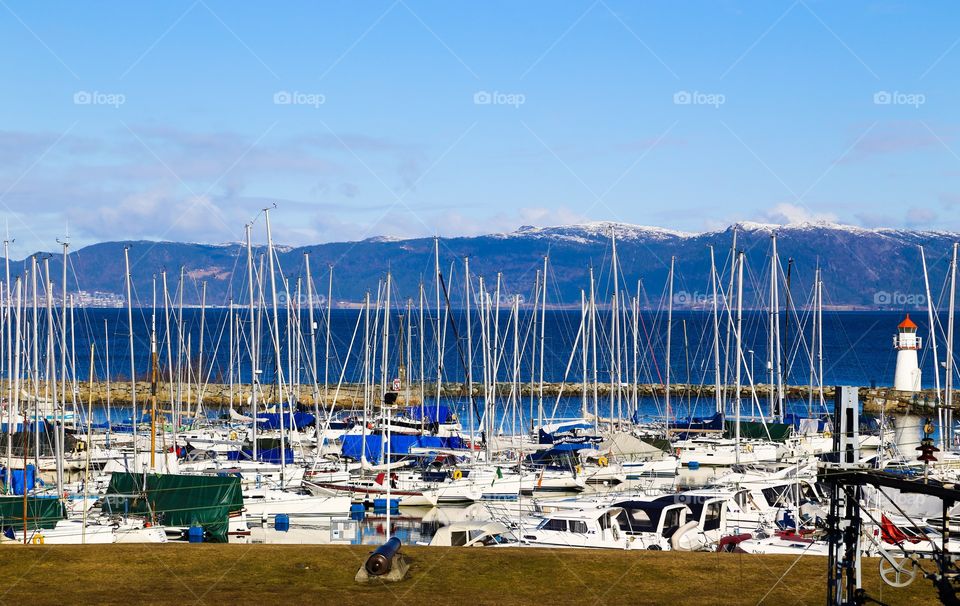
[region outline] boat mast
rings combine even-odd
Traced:
[[[734,403],[736,407],[735,414],[736,423],[735,430],[735,460],[738,465],[740,460],[741,416],[741,400],[740,396],[741,374],[742,324],[743,270],[744,253],[740,250],[737,254],[736,268],[737,272],[737,302],[735,336],[735,358],[736,362]],[[754,377],[750,376],[751,384]]]
[[[469,263],[469,257],[464,257],[465,275],[465,307],[466,323],[467,345],[467,374],[468,412],[470,432],[470,442],[472,450],[475,441],[475,419],[473,403],[474,388],[473,381],[473,356],[472,333],[471,302],[472,297],[471,292],[471,277]]]
[[[589,270],[590,288],[589,298],[590,328],[592,367],[593,401],[594,429],[595,433],[598,432],[599,421],[598,392],[597,346],[596,337],[596,313],[595,290],[595,281],[593,267],[591,266]]]
[[[587,313],[586,296],[585,292],[582,288],[580,300],[581,304],[581,324],[584,328],[581,332],[581,341],[580,345],[582,357],[581,378],[581,417],[586,419],[588,411],[587,404],[588,378],[588,334]]]
[[[276,263],[269,216],[269,209],[264,209],[265,224],[267,236],[268,260],[271,285],[271,295],[273,326],[271,332],[274,348],[274,356],[278,387],[280,437],[280,484],[281,490],[285,485],[285,475],[286,459],[285,455],[286,443],[284,415],[284,389],[283,372],[281,362],[281,352],[279,334],[279,320],[276,281]]]
[[[668,283],[668,296],[667,303],[668,307],[667,324],[666,356],[665,365],[665,417],[666,437],[669,438],[671,406],[671,352],[672,330],[673,300],[675,257],[671,255]]]
[[[136,372],[133,328],[131,272],[129,258],[129,246],[124,246],[124,253],[125,273],[127,308],[128,332],[128,340],[130,356],[131,405],[133,421],[132,425],[134,448],[134,459],[136,462],[136,454],[139,447],[138,440],[138,428],[140,419],[138,414],[136,392]],[[153,469],[153,451],[151,451],[151,469]]]
[[[33,254],[31,258],[32,306],[32,356],[31,375],[34,398],[34,417],[35,423],[34,432],[35,448],[34,461],[38,472],[40,468],[40,445],[39,422],[40,417],[39,386],[39,330],[38,326],[39,320],[37,270],[37,256]]]
[[[932,348],[934,375],[936,404],[938,411],[939,422],[942,429],[945,425],[945,415],[942,406],[939,367],[936,332],[936,320],[930,291],[929,280],[923,245],[919,247],[924,277],[924,281],[927,304],[929,331],[929,342]],[[942,450],[946,450],[947,445],[945,436],[943,431],[941,431],[941,444]]]
[[[612,266],[613,298],[611,310],[610,357],[610,379],[611,383],[610,398],[610,427],[613,431],[615,414],[615,405],[620,399],[619,346],[619,285],[618,264],[616,246],[615,230],[611,226],[611,239],[612,253],[611,262]]]
[[[327,295],[325,347],[324,389],[324,402],[325,406],[329,404],[329,368],[331,344],[332,305],[332,289],[333,281],[334,267],[331,263],[328,267],[329,274],[328,277],[328,288]]]
[[[57,493],[63,495],[64,470],[63,461],[63,445],[60,439],[59,425],[64,421],[59,413],[55,374],[56,373],[54,339],[53,302],[52,284],[50,270],[49,257],[44,258],[44,267],[46,298],[47,332],[46,338],[47,344],[47,377],[45,394],[52,396],[52,404],[53,412],[56,422],[54,428],[54,440],[55,444]],[[110,395],[108,387],[107,396],[107,418],[106,445],[109,449],[111,428],[110,411]],[[107,370],[109,379],[109,361],[107,361]]]
[[[435,283],[436,305],[436,333],[437,359],[436,394],[436,415],[439,419],[439,414],[442,385],[442,362],[443,358],[441,328],[440,284],[439,247],[439,238],[434,237]]]
[[[724,352],[724,374],[723,378],[724,404],[728,401],[727,394],[729,383],[732,327],[730,306],[727,303],[727,312],[726,334]],[[737,260],[737,245],[738,225],[733,225],[732,241],[730,252],[730,274],[728,288],[726,292],[731,298],[734,291]],[[738,365],[739,359],[735,358]]]
[[[542,290],[542,296],[540,308],[540,335],[539,358],[539,378],[538,401],[538,423],[541,428],[544,423],[544,409],[543,405],[544,385],[544,361],[545,339],[545,317],[547,293],[547,281],[548,261],[549,257],[545,255],[543,261]]]
[[[151,424],[151,438],[150,465],[151,471],[156,471],[155,458],[156,450],[157,416],[158,382],[159,381],[158,364],[158,351],[156,329],[156,316],[155,311],[151,313],[150,343],[151,361],[151,410],[150,414]],[[164,460],[164,471],[169,471],[166,458]],[[154,310],[155,310],[155,284],[154,286]],[[174,449],[176,449],[176,442],[174,439]],[[166,449],[164,449],[164,458],[166,455]]]
[[[723,403],[721,389],[720,362],[719,331],[718,300],[717,284],[718,280],[715,263],[714,250],[710,245],[711,279],[712,295],[713,348],[714,368],[715,408],[717,413],[723,413]]]
[[[368,409],[370,374],[370,322],[369,318],[370,304],[370,293],[368,289],[365,295],[363,312],[364,318],[364,347],[363,370],[363,411],[362,434],[361,461],[361,468],[367,468],[367,461],[366,455],[368,448],[367,442],[368,420]]]
[[[67,357],[68,353],[67,346],[67,308],[68,304],[67,273],[69,242],[65,239],[62,243],[62,297],[61,320],[61,399],[62,421],[59,428],[60,438],[60,444],[65,444],[66,434],[65,430],[66,418],[65,410],[67,401]],[[7,273],[7,282],[9,288],[10,280],[8,268]],[[74,406],[74,424],[76,420],[76,410]],[[135,454],[136,452],[136,440],[134,440]]]
[[[310,270],[310,264],[309,253],[304,253],[306,280],[309,330],[311,349],[311,371],[315,417],[315,432],[318,448],[321,444],[321,438],[320,433],[321,427],[319,397],[319,390],[317,378],[316,328],[314,317],[314,307],[312,278]]]
[[[777,247],[777,237],[775,232],[772,236],[771,277],[771,338],[770,361],[771,395],[770,418],[776,420],[782,415],[783,395],[783,388],[782,384],[783,372],[780,342],[781,344],[779,306],[779,265]]]
[[[13,411],[13,392],[11,371],[13,366],[12,358],[13,337],[12,298],[12,294],[10,274],[9,249],[9,236],[4,242],[4,251],[6,278],[5,280],[6,290],[4,301],[6,312],[7,376],[7,426],[7,441],[5,473],[5,487],[7,492],[12,492],[12,461]]]
[[[941,432],[945,437],[945,449],[952,445],[952,436],[953,432],[952,421],[953,386],[953,354],[954,332],[954,319],[958,247],[958,243],[954,243],[952,255],[950,281],[950,292],[947,336],[945,382],[945,422]]]
[[[247,271],[248,275],[250,330],[249,334],[250,344],[251,374],[251,390],[250,413],[253,418],[252,433],[252,453],[254,462],[258,461],[258,427],[257,419],[258,415],[257,394],[259,374],[258,363],[258,348],[256,319],[253,260],[252,249],[252,224],[248,223],[245,227],[247,259]]]

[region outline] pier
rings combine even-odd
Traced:
[[[251,398],[251,384],[209,383],[201,386],[182,384],[177,395],[177,387],[162,382],[158,390],[158,403],[165,407],[169,404],[171,391],[185,405],[193,406],[199,403],[214,408],[244,407]],[[895,390],[887,387],[859,387],[859,397],[866,413],[936,415],[937,394],[931,389],[916,392]],[[363,406],[363,388],[361,384],[350,383],[328,388],[326,398],[324,387],[303,384],[292,387],[297,393],[296,402],[313,407],[317,394],[321,405],[341,409]],[[128,406],[132,401],[132,384],[128,381],[112,381],[108,391],[105,381],[77,383],[77,405],[105,406],[108,402],[117,406]],[[687,400],[714,400],[716,390],[713,384],[702,385],[674,384],[669,389],[674,408],[685,405]],[[543,395],[552,399],[559,397],[581,398],[584,394],[584,383],[552,383],[543,384]],[[806,401],[812,399],[816,408],[820,397],[819,387],[793,385],[784,387],[785,399],[792,401]],[[762,405],[769,401],[772,389],[768,383],[741,387],[740,396],[745,405],[755,395]],[[398,405],[416,405],[421,403],[421,390],[418,384],[398,391]],[[646,383],[635,386],[639,398],[664,398],[667,390],[664,385]],[[442,397],[467,397],[468,385],[458,382],[444,382],[439,389]],[[269,405],[278,401],[280,388],[275,384],[263,384],[258,393],[258,402]],[[150,382],[138,381],[136,385],[138,406],[146,406],[150,396]],[[521,398],[539,397],[540,384],[527,382],[519,385]],[[437,397],[437,385],[432,381],[423,386],[423,399],[429,402]],[[595,388],[600,401],[609,400],[612,386],[608,383],[600,383]],[[498,383],[496,387],[498,398],[508,397],[515,386],[509,383]],[[21,403],[33,401],[34,389],[21,382]],[[835,386],[823,386],[823,398],[829,408],[835,395]],[[622,384],[621,391],[624,400],[633,396],[634,388],[632,384]],[[51,390],[42,380],[38,391],[42,400]],[[734,397],[735,386],[720,387],[728,399]],[[473,397],[483,397],[483,385],[474,384]],[[954,390],[953,409],[960,409],[958,392]],[[586,384],[588,400],[594,396],[594,385]],[[0,393],[7,394],[7,380],[0,380]],[[62,383],[57,383],[57,390],[63,390]],[[285,384],[284,392],[292,388]]]

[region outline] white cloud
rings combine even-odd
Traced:
[[[830,223],[837,222],[838,218],[835,214],[826,212],[817,212],[804,206],[788,203],[780,203],[767,210],[760,213],[758,220],[768,223],[783,224],[795,224],[828,222]]]

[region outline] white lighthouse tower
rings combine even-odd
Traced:
[[[905,318],[898,326],[898,332],[893,339],[894,348],[897,352],[894,386],[895,390],[910,392],[918,392],[921,388],[921,372],[918,361],[918,353],[922,344],[922,340],[917,334],[917,326],[907,314]],[[896,443],[901,454],[911,458],[920,442],[922,427],[922,418],[912,414],[904,414],[895,416],[896,429],[895,434]]]

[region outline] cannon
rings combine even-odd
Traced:
[[[397,537],[393,537],[387,541],[376,549],[367,559],[364,566],[367,573],[371,576],[381,576],[390,572],[393,566],[393,562],[401,547],[401,542]]]

